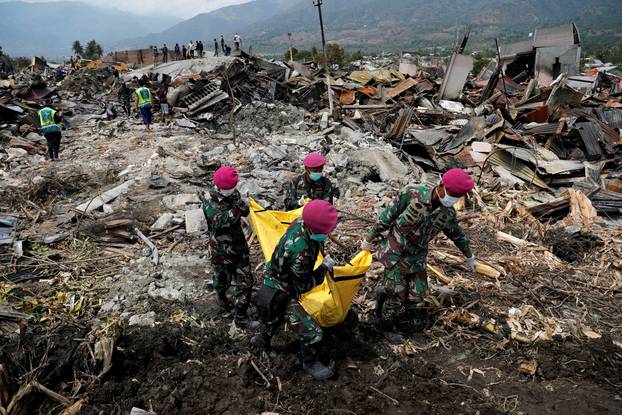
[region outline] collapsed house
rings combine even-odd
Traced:
[[[581,40],[575,23],[556,27],[536,29],[529,40],[501,46],[501,62],[505,74],[519,83],[527,79],[536,78],[540,86],[547,87],[560,75],[564,73],[571,77],[579,74],[581,51]]]
[[[424,411],[507,413],[517,408],[526,413],[535,394],[550,393],[560,366],[572,391],[578,384],[596,387],[603,398],[594,405],[617,404],[622,363],[619,307],[622,288],[620,230],[622,203],[620,76],[610,73],[573,75],[562,72],[547,84],[537,80],[557,73],[551,64],[537,72],[537,47],[524,47],[526,64],[489,65],[481,77],[472,77],[462,43],[448,64],[402,52],[399,61],[369,57],[350,67],[332,71],[329,87],[324,70],[313,63],[271,61],[257,57],[196,59],[126,72],[125,79],[144,78],[154,90],[166,87],[173,117],[146,133],[138,116],[121,117],[112,64],[94,64],[69,73],[60,81],[42,67],[12,75],[0,82],[0,297],[0,354],[18,361],[0,369],[0,409],[9,403],[25,413],[35,413],[38,404],[50,413],[84,407],[87,413],[146,413],[136,407],[151,408],[150,413],[274,413],[278,401],[284,413],[326,413],[325,401],[315,398],[318,387],[298,377],[294,361],[272,361],[251,354],[246,337],[215,304],[204,234],[207,224],[201,209],[201,195],[211,184],[214,171],[224,164],[235,165],[240,174],[240,193],[257,201],[265,209],[282,210],[283,184],[302,169],[303,156],[314,150],[325,153],[328,161],[325,171],[339,187],[340,225],[325,249],[340,263],[349,262],[376,216],[406,185],[419,182],[438,183],[440,173],[454,167],[468,169],[478,186],[457,210],[485,272],[471,274],[453,244],[439,237],[431,247],[428,267],[432,288],[433,328],[401,345],[390,345],[369,326],[374,305],[372,294],[380,284],[382,269],[372,266],[352,305],[364,329],[338,341],[345,375],[328,399],[363,414],[417,409],[426,393]],[[38,133],[36,111],[44,102],[65,113],[61,164],[45,165],[45,139]],[[565,32],[559,56],[543,40],[539,47],[564,63],[578,44]],[[257,277],[263,265],[251,227],[245,226]],[[591,88],[576,88],[576,76],[593,76]],[[554,384],[561,398],[567,400],[567,389]],[[334,97],[335,111],[328,113],[329,93]],[[190,377],[198,382],[180,391]],[[485,347],[495,353],[482,360]],[[252,397],[240,400],[240,389]]]

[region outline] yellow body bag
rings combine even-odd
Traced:
[[[372,262],[372,254],[366,251],[359,252],[346,266],[335,266],[333,276],[327,274],[323,283],[303,295],[300,301],[305,310],[323,327],[329,327],[342,323],[348,312],[354,297],[366,273]],[[302,208],[288,212],[284,212],[265,210],[252,199],[249,199],[250,209],[250,222],[259,242],[266,261],[270,261],[272,255],[279,241],[291,223],[302,215]],[[319,267],[323,259],[320,253],[315,267]]]

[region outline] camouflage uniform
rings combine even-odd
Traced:
[[[298,202],[302,196],[314,200],[324,200],[333,204],[333,198],[338,195],[337,189],[333,185],[331,181],[326,176],[317,181],[312,181],[306,177],[306,173],[293,178],[287,185],[285,191],[285,199],[284,204],[286,210],[293,210],[300,207]]]
[[[204,202],[203,210],[208,223],[209,247],[215,276],[213,280],[214,288],[220,295],[224,295],[231,284],[234,288],[235,305],[237,310],[245,313],[250,302],[254,282],[250,267],[249,250],[241,225],[241,218],[249,215],[249,208],[242,200],[238,191],[228,197],[224,196],[214,188],[211,188],[209,199]]]
[[[266,322],[269,337],[273,334],[285,317],[293,331],[300,337],[303,348],[322,341],[323,331],[317,323],[305,310],[299,302],[300,296],[322,282],[327,269],[323,266],[314,271],[313,269],[321,249],[321,243],[312,240],[309,233],[304,226],[301,219],[297,219],[290,226],[277,245],[270,261],[266,267],[266,275],[264,279],[264,285],[286,293],[284,313],[276,322]]]
[[[120,84],[118,91],[118,100],[124,111],[127,116],[131,116],[131,99],[133,91],[124,84]]]
[[[387,206],[380,216],[377,223],[368,233],[368,241],[382,237],[382,232],[389,230],[378,253],[379,260],[385,267],[384,284],[388,299],[384,305],[384,317],[395,318],[408,305],[410,297],[423,293],[428,289],[426,262],[429,242],[441,231],[450,238],[466,257],[472,256],[467,237],[457,221],[455,209],[442,206],[435,208],[431,201],[434,187],[423,185],[417,185],[412,187],[408,187]]]

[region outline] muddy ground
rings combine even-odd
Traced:
[[[313,382],[301,369],[297,359],[295,339],[283,332],[275,340],[275,351],[270,355],[251,355],[247,335],[232,328],[230,316],[220,313],[207,295],[207,300],[182,305],[165,302],[151,302],[158,323],[154,328],[121,326],[112,358],[113,368],[99,380],[93,378],[99,370],[91,357],[88,335],[90,328],[78,322],[63,322],[50,329],[34,327],[0,345],[0,360],[5,366],[8,378],[25,380],[31,377],[62,394],[87,398],[82,414],[128,414],[132,407],[146,408],[160,414],[253,414],[267,412],[286,414],[478,414],[528,413],[533,414],[618,414],[622,409],[622,350],[607,337],[583,342],[575,338],[523,346],[474,330],[461,329],[449,331],[437,323],[423,333],[415,334],[406,346],[392,346],[372,324],[349,318],[343,325],[329,330],[325,347],[338,362],[338,377],[325,383]],[[18,414],[59,414],[63,408],[40,396],[31,395]],[[534,376],[521,373],[520,364],[536,361],[538,368]],[[16,393],[16,382],[9,382],[9,393]],[[250,359],[265,376],[266,381],[253,366]],[[186,316],[180,318],[182,308]]]
[[[148,229],[164,211],[182,217],[188,206],[165,208],[163,201],[172,195],[191,195],[208,186],[217,161],[227,159],[241,168],[246,192],[268,201],[282,200],[276,183],[299,168],[300,154],[282,156],[282,149],[298,149],[292,143],[319,146],[321,139],[301,132],[267,139],[246,138],[239,149],[225,141],[184,132],[178,128],[158,127],[153,136],[145,137],[138,122],[112,124],[96,136],[84,129],[66,137],[67,160],[54,166],[32,161],[11,178],[32,193],[7,195],[5,202],[33,216],[19,229],[27,241],[24,254],[14,270],[0,270],[13,277],[24,269],[34,278],[0,285],[0,302],[34,317],[15,332],[0,337],[0,403],[5,407],[24,385],[36,381],[72,402],[83,402],[80,415],[126,415],[135,407],[163,414],[450,414],[622,414],[622,294],[621,229],[594,228],[572,238],[519,213],[525,192],[501,193],[481,189],[477,199],[471,199],[460,216],[478,258],[504,271],[497,278],[470,273],[464,266],[464,259],[448,239],[437,237],[430,252],[429,262],[447,275],[445,283],[430,272],[434,292],[450,292],[432,311],[430,326],[401,345],[392,345],[376,327],[370,317],[374,290],[381,281],[382,268],[374,264],[354,301],[353,314],[346,324],[328,330],[322,356],[336,359],[338,377],[325,383],[314,382],[300,369],[295,339],[287,332],[276,337],[274,354],[262,355],[249,350],[249,335],[232,326],[232,317],[219,311],[210,287],[211,273],[204,235],[188,236],[181,225],[166,234]],[[129,178],[137,179],[135,189],[111,202],[112,211],[125,214],[156,244],[161,253],[160,265],[152,265],[142,242],[136,238],[115,242],[97,240],[99,236],[84,225],[88,218],[75,214],[75,206]],[[336,163],[347,154],[337,153],[332,174],[337,177],[344,193],[337,207],[372,220],[400,187],[372,181],[358,163]],[[350,258],[370,224],[346,216],[335,234],[347,249],[327,246],[337,260]],[[10,415],[69,415],[61,404],[38,392],[25,395]],[[511,308],[536,310],[520,321],[530,341],[510,340],[507,322]],[[501,329],[492,333],[480,325],[458,321],[464,312],[495,321]],[[494,238],[498,230],[530,242],[521,248]],[[40,185],[61,184],[51,189],[21,185],[22,175],[41,176]],[[34,242],[37,236],[71,232],[71,236],[59,243]],[[261,275],[262,261],[256,241],[251,249],[256,278]],[[113,340],[109,368],[100,358],[104,339]],[[172,182],[166,189],[152,188],[152,176],[168,176]],[[93,221],[107,218],[102,211],[92,214]],[[455,263],[446,257],[447,253],[459,258]],[[264,163],[264,171],[252,164]]]

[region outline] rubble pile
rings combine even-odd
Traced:
[[[154,91],[163,91],[172,113],[166,122],[158,122],[159,102],[154,107],[156,123],[147,132],[137,115],[122,117],[113,72],[108,66],[69,71],[62,80],[39,63],[0,82],[0,338],[0,381],[0,409],[7,407],[6,398],[25,388],[17,402],[23,414],[81,407],[88,413],[124,413],[142,406],[156,413],[314,413],[337,412],[380,413],[402,410],[481,413],[536,412],[532,397],[541,393],[556,412],[572,390],[573,404],[589,414],[602,405],[615,414],[622,370],[619,303],[622,299],[621,162],[622,78],[612,73],[585,75],[530,69],[516,73],[509,54],[503,54],[474,77],[471,57],[463,54],[466,38],[446,64],[405,53],[398,60],[370,59],[327,72],[311,63],[270,61],[256,57],[196,59],[129,71],[121,76],[130,83],[136,78],[148,79]],[[282,360],[251,354],[247,337],[216,304],[201,201],[220,165],[236,166],[242,199],[254,198],[265,209],[283,210],[284,186],[302,170],[302,159],[311,152],[322,152],[328,160],[324,173],[336,184],[340,224],[325,249],[339,262],[350,259],[383,208],[409,183],[438,183],[440,173],[454,167],[466,168],[476,180],[476,190],[456,207],[482,268],[470,273],[457,249],[444,237],[431,244],[428,271],[432,289],[426,300],[432,318],[427,329],[399,345],[390,344],[374,326],[374,290],[381,284],[382,266],[374,264],[354,302],[351,321],[325,335],[342,369],[333,384],[310,384],[296,371],[296,358],[289,354],[291,332],[278,339]],[[36,112],[45,103],[65,113],[60,162],[46,162],[45,139],[38,132]],[[251,227],[245,224],[255,278],[261,278],[264,263]],[[602,399],[590,404],[593,393]]]

